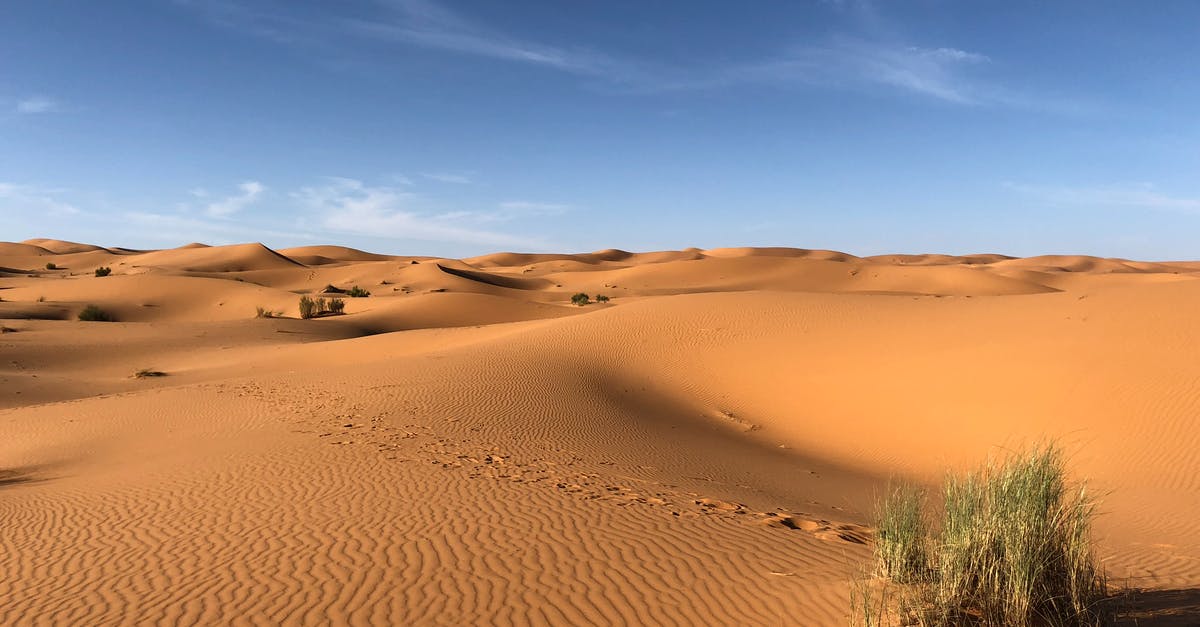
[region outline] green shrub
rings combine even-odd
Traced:
[[[584,293],[577,293],[571,297],[571,302],[578,306],[582,306],[586,305],[590,303],[590,298],[588,294]]]
[[[113,316],[96,305],[90,304],[78,313],[78,320],[83,321],[112,322],[115,321]]]
[[[55,263],[51,262],[47,262],[44,267],[48,270],[54,270],[58,269]]]
[[[879,510],[879,533],[875,553],[877,571],[886,577],[887,585],[880,594],[897,604],[890,615],[902,622],[943,627],[965,624],[1012,626],[1036,624],[1091,625],[1098,623],[1098,603],[1107,594],[1105,577],[1096,562],[1090,536],[1097,505],[1084,485],[1067,482],[1063,455],[1056,446],[1046,445],[1010,455],[1000,463],[989,463],[976,472],[946,478],[943,488],[943,506],[931,534],[925,497],[920,491],[910,487],[893,490],[882,500]],[[883,624],[878,610],[874,624]]]
[[[307,296],[301,296],[299,304],[300,315],[302,319],[308,319],[313,317],[318,314],[317,303],[313,299]]]
[[[370,292],[368,290],[361,288],[357,285],[354,285],[346,294],[352,298],[366,297],[370,296]]]
[[[597,295],[595,298],[596,302],[601,303],[605,303],[610,301],[609,297],[601,294],[602,295]]]
[[[105,277],[111,275],[111,268],[103,266],[95,269],[94,273],[96,277]]]
[[[343,299],[334,297],[330,299],[329,304],[329,310],[331,313],[340,314],[344,313],[345,303]]]

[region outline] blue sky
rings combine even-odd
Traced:
[[[1083,253],[1153,259],[1200,257],[1200,3],[921,1],[730,2],[378,0],[126,0],[117,2],[9,0],[0,5],[0,240],[51,237],[133,247],[260,241],[275,247],[335,242],[381,252],[461,256],[498,250],[562,251],[768,245],[839,249],[858,254],[921,252]]]

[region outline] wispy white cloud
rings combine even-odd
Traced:
[[[56,100],[43,96],[33,96],[28,98],[21,100],[16,104],[16,112],[22,114],[39,114],[57,112],[62,110],[61,104]]]
[[[498,205],[501,211],[511,219],[520,217],[561,215],[571,209],[570,205],[559,203],[536,202],[520,200],[502,201]]]
[[[591,49],[553,45],[511,35],[466,17],[433,0],[377,0],[384,11],[331,19],[304,21],[293,14],[243,6],[238,0],[214,0],[210,3],[176,0],[192,6],[206,7],[213,20],[281,42],[289,42],[288,32],[305,41],[322,38],[332,43],[350,38],[368,38],[400,44],[531,65],[593,79],[612,88],[638,93],[729,88],[744,84],[805,85],[812,87],[895,90],[957,105],[988,105],[1070,112],[1079,107],[1017,91],[989,79],[981,70],[992,62],[984,53],[947,46],[914,46],[869,2],[834,2],[839,11],[846,9],[858,24],[828,38],[791,47],[782,42],[779,54],[765,58],[720,64],[699,61],[690,65],[663,65],[646,58],[615,55]]]
[[[422,173],[421,176],[428,179],[442,183],[459,184],[471,184],[473,180],[468,176],[463,174],[449,173],[438,173]]]
[[[386,0],[385,4],[393,10],[391,19],[374,21],[354,19],[343,22],[351,31],[379,38],[454,52],[544,66],[568,72],[597,75],[611,73],[615,66],[611,59],[593,52],[574,50],[521,40],[495,31],[483,25],[475,23],[440,5],[428,0]]]
[[[1049,186],[1007,182],[1003,186],[1043,204],[1055,206],[1073,206],[1103,208],[1132,208],[1200,214],[1200,197],[1181,196],[1164,193],[1151,183],[1122,184],[1074,187],[1070,186]]]
[[[315,241],[320,238],[316,235],[297,230],[288,231],[230,220],[219,220],[187,214],[158,213],[146,211],[126,211],[120,215],[126,224],[153,234],[153,239],[168,245],[196,241],[212,244],[225,244],[252,241],[259,241],[269,238]]]
[[[73,205],[61,199],[62,190],[45,188],[8,182],[0,182],[0,207],[9,212],[32,211],[53,216],[63,216],[79,214],[80,210]]]
[[[864,39],[840,37],[821,45],[797,47],[774,59],[738,67],[727,68],[716,74],[703,78],[716,86],[744,82],[805,84],[829,87],[860,88],[881,87],[909,92],[954,104],[986,104],[993,100],[987,93],[995,90],[969,76],[971,67],[991,62],[987,56],[954,48],[924,48]]]
[[[240,193],[209,204],[206,208],[206,214],[215,217],[227,217],[244,209],[256,201],[265,191],[266,187],[258,181],[247,181],[237,185]]]
[[[545,243],[535,239],[482,228],[489,220],[487,214],[463,211],[445,212],[423,210],[419,207],[420,199],[416,194],[401,188],[368,185],[359,180],[346,178],[331,178],[323,185],[305,187],[290,195],[309,211],[319,226],[332,231],[376,237],[542,249],[546,248]]]

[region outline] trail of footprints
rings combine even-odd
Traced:
[[[560,454],[558,460],[549,455],[520,459],[496,446],[485,446],[470,440],[449,437],[418,421],[419,409],[414,407],[403,410],[413,421],[398,425],[395,414],[366,416],[362,406],[348,401],[345,396],[319,388],[304,388],[303,401],[297,401],[297,388],[270,389],[252,383],[234,387],[236,394],[255,397],[289,407],[301,427],[294,431],[313,434],[332,445],[345,446],[354,445],[373,449],[386,459],[401,463],[423,463],[465,473],[472,479],[523,483],[557,490],[581,499],[611,501],[614,505],[665,508],[675,517],[718,516],[785,530],[800,530],[823,540],[867,545],[872,536],[872,529],[861,525],[832,521],[802,512],[756,511],[742,504],[709,498],[697,493],[672,490],[673,486],[646,481],[641,489],[625,486],[600,473],[589,471],[585,458],[565,451],[553,451]],[[480,431],[476,428],[464,428],[467,433]]]

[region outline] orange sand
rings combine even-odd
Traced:
[[[331,245],[273,251],[259,244],[139,252],[49,240],[0,244],[0,527],[0,623],[114,624],[259,622],[277,624],[846,624],[848,579],[869,557],[871,502],[891,476],[934,482],[945,469],[973,465],[1002,448],[1056,436],[1072,453],[1072,468],[1105,494],[1096,539],[1113,580],[1139,587],[1192,591],[1200,582],[1200,265],[1064,256],[1037,257],[898,255],[865,258],[829,251],[749,248],[638,253],[611,250],[575,255],[494,254],[462,260],[383,256]],[[329,285],[370,289],[370,298],[348,299],[345,316],[298,320],[297,297]],[[88,303],[112,312],[117,323],[78,322],[74,316]],[[611,296],[610,303],[575,307],[568,300],[577,291]],[[282,311],[291,318],[254,319],[255,306]],[[133,378],[143,368],[164,371],[165,377]]]

